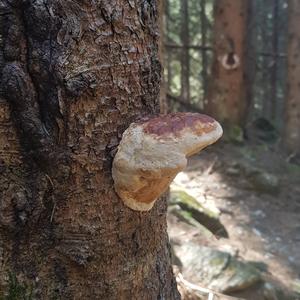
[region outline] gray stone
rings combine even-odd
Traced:
[[[252,171],[247,177],[252,186],[252,188],[256,190],[261,192],[273,194],[277,194],[279,192],[280,188],[280,183],[279,178],[275,175],[262,170],[257,169],[257,170]]]
[[[229,253],[223,252],[206,247],[197,245],[192,243],[187,243],[180,246],[174,245],[175,254],[181,259],[183,276],[192,282],[201,286],[220,292],[234,292],[243,290],[252,286],[262,280],[260,272],[251,264],[242,262],[231,256]]]
[[[297,295],[286,291],[281,287],[268,282],[265,282],[263,286],[263,290],[264,300],[297,300],[299,299]]]

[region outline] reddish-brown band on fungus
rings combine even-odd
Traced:
[[[215,125],[215,120],[212,118],[206,115],[195,113],[184,113],[172,113],[171,114],[154,117],[144,121],[144,127],[143,129],[145,133],[160,136],[164,136],[172,134],[175,135],[179,135],[184,129],[188,128],[196,132],[194,133],[200,134],[201,129],[205,133],[209,132],[210,130],[214,129]]]
[[[115,190],[124,203],[133,210],[144,211],[150,210],[159,196],[165,191],[178,172],[182,171],[186,167],[188,157],[200,151],[220,138],[222,134],[222,129],[219,123],[210,117],[201,114],[193,113],[174,113],[171,114],[147,118],[144,118],[130,125],[124,133],[113,162],[112,174],[114,181]]]

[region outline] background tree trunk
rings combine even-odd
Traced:
[[[164,1],[160,1],[159,4],[159,26],[160,30],[159,45],[159,59],[162,66],[166,65],[165,64],[165,51],[164,47],[165,43],[165,32],[164,34],[165,28],[165,17],[164,19],[165,11],[165,5]],[[167,99],[167,85],[166,80],[164,74],[164,70],[162,70],[162,74],[160,88],[160,97],[159,95],[160,101],[160,113],[162,114],[166,114],[168,110]]]
[[[190,74],[190,67],[189,44],[189,17],[188,4],[188,0],[181,0],[181,12],[182,16],[181,21],[181,35],[180,35],[182,46],[183,46],[181,50],[181,93],[180,97],[186,102],[189,103],[190,99],[190,82],[189,78]]]
[[[270,100],[271,104],[271,119],[274,123],[276,122],[277,112],[277,100],[278,102],[277,95],[277,84],[278,78],[277,74],[278,70],[277,62],[277,58],[276,56],[278,52],[278,40],[279,34],[278,36],[279,15],[279,7],[280,5],[279,0],[274,0],[273,5],[273,20],[272,45],[272,50],[274,55],[273,58],[273,64],[271,70],[271,81],[270,85],[272,86],[271,92],[271,96]]]
[[[122,134],[131,122],[144,115],[158,113],[159,87],[161,67],[158,59],[157,34],[157,1],[68,1],[23,1],[0,1],[0,70],[1,74],[0,129],[0,291],[5,291],[8,284],[7,273],[16,274],[21,284],[32,286],[35,299],[179,299],[170,263],[170,255],[166,226],[166,199],[161,199],[149,213],[136,212],[126,208],[114,192],[111,171],[112,160]]]
[[[210,81],[208,100],[205,104],[205,110],[210,114],[223,123],[243,125],[247,112],[248,107],[246,93],[245,61],[247,22],[248,1],[240,0],[219,0],[215,2],[214,13],[214,41],[213,45],[214,55],[214,59]]]
[[[300,86],[299,82],[300,72],[300,34],[299,30],[300,20],[300,2],[296,0],[290,0],[288,7],[289,11],[288,40],[288,87],[286,103],[286,111],[285,116],[286,120],[285,127],[285,143],[289,151],[300,153]]]
[[[200,9],[201,15],[200,13],[201,19],[201,45],[202,47],[206,47],[207,45],[207,26],[206,5],[206,0],[201,0],[200,3]],[[207,53],[205,49],[206,48],[202,48],[204,49],[201,49],[201,56],[202,68],[201,72],[203,87],[203,94],[205,100],[207,96],[207,81],[208,60]]]

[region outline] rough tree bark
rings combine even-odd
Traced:
[[[15,273],[20,282],[33,287],[34,299],[179,299],[170,264],[170,254],[166,226],[166,199],[161,199],[149,213],[138,213],[127,208],[114,192],[111,171],[112,159],[121,136],[130,123],[145,114],[150,115],[158,112],[160,72],[161,68],[158,60],[157,33],[157,1],[107,0],[103,1],[51,0],[40,1],[28,0],[1,0],[0,5],[0,72],[1,76],[0,123],[0,292],[7,290],[7,273]]]
[[[189,103],[190,101],[190,82],[189,78],[190,74],[190,67],[189,44],[189,17],[188,4],[188,0],[181,0],[181,28],[180,37],[182,45],[181,54],[181,96],[180,96],[185,102]]]
[[[294,152],[300,153],[300,83],[299,79],[300,75],[300,34],[299,30],[300,20],[300,2],[296,0],[290,0],[288,8],[289,11],[288,34],[288,84],[286,104],[285,111],[285,130],[284,139],[286,147],[289,151]]]
[[[245,58],[246,48],[246,40],[248,1],[240,0],[219,0],[215,2],[214,15],[215,20],[213,29],[214,35],[213,50],[214,48],[214,58],[208,94],[208,100],[205,104],[205,110],[224,124],[233,125],[239,125],[243,126],[247,112],[248,106],[246,94]]]

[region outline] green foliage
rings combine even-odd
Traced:
[[[244,142],[244,135],[243,130],[240,126],[236,125],[235,125],[228,127],[226,131],[225,132],[224,136],[225,140],[227,140],[234,143],[239,144]]]
[[[14,273],[10,272],[9,274],[8,291],[4,295],[0,295],[0,300],[32,300],[33,298],[33,288],[25,283],[20,283],[18,279]]]
[[[205,19],[201,20],[201,1],[197,0],[188,0],[188,25],[189,45],[210,47],[212,44],[212,28],[213,18],[212,14],[214,0],[205,0]],[[197,105],[202,108],[204,97],[204,85],[207,85],[206,78],[202,78],[203,64],[202,57],[203,59],[202,50],[189,48],[190,66],[189,80],[190,82],[190,103]],[[184,48],[167,48],[165,61],[166,65],[165,68],[166,78],[169,78],[168,87],[169,92],[175,96],[181,96],[181,59]],[[182,45],[181,36],[182,17],[181,4],[181,0],[168,0],[166,6],[166,43],[173,45]],[[210,67],[212,60],[212,54],[210,50],[203,50],[207,59],[206,74],[209,75],[210,71]],[[205,45],[204,44],[201,32],[201,26],[205,23],[206,30]]]
[[[250,18],[247,22],[247,34],[246,38],[247,48],[246,71],[250,97],[252,106],[247,117],[249,121],[262,117],[273,123],[279,134],[284,124],[283,114],[287,83],[287,60],[286,49],[288,37],[287,33],[288,15],[288,0],[250,0],[248,9]],[[201,110],[204,106],[204,102],[207,98],[209,87],[209,83],[214,80],[210,76],[213,58],[212,44],[213,36],[213,24],[214,20],[213,11],[215,0],[166,0],[166,26],[165,39],[167,46],[165,53],[165,69],[168,92],[175,97],[181,97],[182,83],[187,82],[180,77],[188,76],[190,85],[190,99],[184,99]],[[182,32],[184,17],[182,5],[185,1],[188,5],[188,33],[188,45],[182,45],[187,42],[182,40]],[[182,59],[184,51],[188,51],[189,59],[189,74],[184,74],[184,70],[181,66],[184,60]],[[182,107],[174,101],[170,108],[175,110]],[[270,136],[274,140],[276,136]],[[200,46],[205,46],[201,50]]]
[[[295,292],[300,295],[300,280],[296,280],[292,283],[292,287]]]
[[[172,74],[172,80],[171,80],[169,88],[174,96],[180,96],[181,90],[181,64],[177,54],[175,53],[170,53],[170,58],[171,58],[170,62],[170,66]]]
[[[247,42],[249,51],[248,55],[249,65],[248,73],[252,73],[251,85],[252,101],[253,105],[252,118],[262,117],[270,121],[272,120],[277,128],[281,128],[284,121],[282,117],[286,92],[287,64],[286,56],[287,38],[288,9],[287,0],[277,0],[273,1],[265,0],[254,0],[250,2],[252,12],[248,30]],[[278,15],[276,16],[274,10],[277,5]]]

